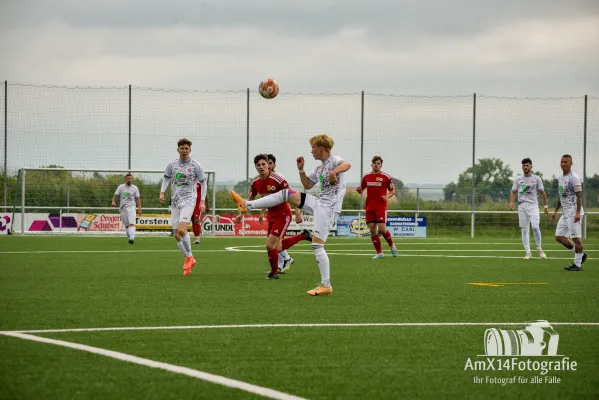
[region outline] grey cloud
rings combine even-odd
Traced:
[[[240,1],[213,0],[209,1],[177,0],[167,2],[134,0],[124,1],[56,1],[50,2],[38,0],[10,5],[7,13],[0,17],[4,28],[39,24],[50,21],[61,22],[74,27],[143,28],[170,27],[174,25],[188,25],[202,27],[224,26],[255,27],[290,35],[311,36],[329,34],[348,26],[366,26],[374,33],[399,32],[406,34],[461,35],[482,31],[510,21],[535,17],[568,17],[599,13],[599,2],[594,0],[517,0],[496,1],[466,0],[406,1],[372,0],[367,2],[352,0],[340,1],[312,0],[288,2],[266,0]]]

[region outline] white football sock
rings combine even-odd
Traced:
[[[577,267],[581,267],[581,266],[583,255],[582,251],[581,253],[575,253],[574,262],[574,263]]]
[[[536,245],[537,250],[541,250],[541,246],[542,238],[541,233],[539,227],[535,227],[537,228],[533,228],[533,233]]]
[[[528,227],[522,227],[521,230],[522,237],[522,241],[524,246],[525,251],[528,253],[530,252],[530,248],[529,233]]]
[[[186,251],[184,247],[183,240],[179,240],[181,241],[177,241],[177,246],[183,254],[184,256],[188,256],[186,254]]]
[[[132,241],[134,239],[135,239],[136,228],[137,227],[134,226],[130,227],[130,233]]]
[[[126,227],[126,234],[128,239],[131,239],[130,230],[130,228],[128,227]]]
[[[321,284],[326,287],[330,287],[330,268],[329,259],[323,244],[312,244],[312,248],[316,257],[318,264],[321,276]]]
[[[287,201],[288,197],[288,189],[284,189],[280,191],[266,196],[259,199],[245,202],[246,207],[249,209],[265,208],[269,208],[278,205]]]
[[[190,240],[190,236],[187,232],[182,238],[183,246],[185,250],[185,253],[186,257],[191,257],[192,255],[191,244]]]
[[[287,260],[291,258],[287,252],[286,250],[281,251],[283,252],[279,252],[280,261],[281,260]]]

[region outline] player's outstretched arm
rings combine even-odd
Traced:
[[[304,170],[304,158],[300,156],[296,159],[297,165],[298,171],[299,169],[300,179],[302,184],[305,189],[310,189],[316,184],[312,182],[307,175]]]
[[[350,163],[346,161],[342,161],[339,165],[332,170],[329,176],[329,183],[333,185],[337,183],[337,175],[344,172],[348,171],[351,167]]]

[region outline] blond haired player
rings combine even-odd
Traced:
[[[340,157],[330,155],[335,141],[326,134],[319,134],[309,140],[312,156],[321,162],[309,175],[304,172],[304,157],[298,157],[296,161],[302,184],[306,189],[310,189],[316,185],[320,185],[321,192],[319,198],[308,194],[297,192],[291,189],[285,189],[278,192],[253,201],[246,201],[233,191],[230,192],[241,213],[245,213],[250,209],[268,208],[286,202],[290,203],[314,216],[314,228],[312,236],[312,248],[318,264],[321,276],[321,284],[306,293],[312,296],[330,295],[332,291],[330,280],[330,262],[324,246],[331,229],[339,216],[346,191],[344,173],[351,168],[351,164]]]

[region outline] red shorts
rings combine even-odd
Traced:
[[[273,217],[267,217],[268,223],[268,235],[276,236],[282,239],[284,237],[287,230],[292,219],[292,214],[290,210],[286,212]]]
[[[370,209],[366,210],[365,219],[366,223],[386,223],[387,211],[388,210],[380,208],[376,208],[374,209]]]
[[[201,221],[201,215],[200,206],[199,202],[197,202],[192,215],[192,221],[197,219]]]

